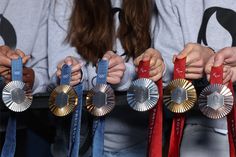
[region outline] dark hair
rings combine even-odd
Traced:
[[[98,59],[102,57],[107,50],[112,50],[114,39],[117,35],[120,38],[123,47],[125,51],[128,58],[137,56],[151,46],[151,40],[149,30],[150,21],[152,8],[151,7],[151,0],[123,0],[123,4],[122,6],[123,10],[121,13],[121,22],[116,36],[115,34],[112,8],[110,0],[74,0],[74,5],[70,20],[69,26],[69,30],[67,38],[71,45],[77,48],[77,50],[82,57],[86,60],[91,62],[96,63]]]
[[[118,33],[118,37],[120,38],[122,45],[128,57],[136,57],[143,53],[145,50],[151,46],[150,27],[151,15],[152,9],[150,0],[123,0],[123,11],[121,15],[121,21]]]

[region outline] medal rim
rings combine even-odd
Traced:
[[[104,116],[108,114],[112,111],[115,106],[115,95],[113,90],[110,85],[104,84],[98,84],[95,86],[90,90],[88,92],[86,96],[85,105],[85,109],[94,116],[99,117],[100,117]],[[93,97],[97,92],[101,92],[106,94],[107,95],[107,99],[105,100],[108,102],[100,107],[98,107],[94,104],[93,103]]]
[[[176,80],[172,80],[164,90],[163,99],[163,101],[165,105],[171,112],[176,113],[184,113],[188,111],[193,108],[195,104],[197,101],[197,94],[194,85],[189,81],[185,79],[174,79]],[[186,100],[180,104],[177,103],[172,100],[171,97],[172,92],[178,87],[181,88],[185,89],[185,90],[187,94],[187,100]]]
[[[2,95],[2,99],[4,103],[7,108],[14,112],[22,112],[27,110],[31,105],[33,100],[32,91],[28,89],[27,88],[25,83],[24,82],[15,80],[10,82],[3,88]],[[18,88],[24,91],[25,95],[25,98],[23,102],[19,104],[18,104],[12,100],[11,93],[12,90],[16,89],[17,88]],[[19,86],[20,84],[20,88]],[[11,89],[12,88],[14,89]]]
[[[130,107],[135,110],[140,112],[144,112],[150,110],[155,107],[159,99],[158,87],[157,86],[154,81],[151,80],[146,78],[140,78],[133,81],[132,82],[130,87],[128,91],[127,92],[127,101]],[[149,98],[145,100],[145,102],[140,103],[135,100],[135,93],[134,95],[132,91],[131,93],[131,88],[137,86],[147,88],[147,89],[150,93],[149,94]]]
[[[61,117],[66,116],[73,112],[78,104],[78,97],[76,92],[73,87],[72,87],[68,85],[59,85],[61,86],[57,86],[51,93],[49,99],[49,108],[52,113],[56,116]],[[58,107],[58,105],[56,103],[56,98],[60,93],[64,93],[67,94],[68,98],[68,103],[63,107]]]

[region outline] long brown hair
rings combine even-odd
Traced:
[[[115,35],[114,30],[114,24],[113,17],[112,8],[110,0],[74,0],[74,7],[71,16],[69,26],[69,32],[67,38],[71,45],[77,48],[77,50],[82,57],[86,60],[91,62],[96,63],[98,59],[102,57],[107,50],[112,50],[114,39],[116,36],[120,38],[123,47],[126,53],[127,57],[135,57],[139,55],[148,48],[149,48],[151,44],[151,40],[149,30],[151,14],[152,10],[151,5],[151,0],[123,0],[123,1],[120,24],[117,35]]]

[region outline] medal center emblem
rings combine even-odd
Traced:
[[[184,88],[178,87],[174,89],[171,94],[171,100],[178,104],[180,104],[187,100],[188,99],[186,90]]]
[[[18,104],[20,104],[24,102],[25,98],[25,91],[19,88],[16,88],[11,91],[12,101]]]
[[[93,104],[97,105],[95,106],[99,108],[107,104],[107,94],[100,91],[99,91],[95,93],[93,97]]]
[[[144,103],[149,97],[149,90],[148,89],[143,87],[135,86],[133,90],[134,94],[135,92],[135,97],[136,101],[140,103]]]
[[[67,94],[63,92],[60,93],[56,96],[55,103],[59,108],[62,108],[67,105],[68,101],[69,98]]]
[[[207,96],[207,106],[215,110],[216,110],[223,106],[224,104],[224,96],[223,96],[217,92],[216,91],[211,94]]]

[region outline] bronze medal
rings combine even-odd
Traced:
[[[31,106],[33,97],[32,96],[31,90],[28,90],[25,83],[21,81],[12,81],[6,85],[3,90],[2,95],[2,99],[6,106],[6,107],[15,112],[22,112],[29,108]]]
[[[49,99],[49,107],[52,113],[55,115],[60,117],[65,116],[69,114],[74,111],[74,110],[78,103],[78,99],[77,95],[75,91],[71,86],[67,85],[61,85],[57,87],[52,91],[52,92]]]
[[[93,115],[98,117],[103,116],[111,112],[115,105],[115,97],[114,92],[110,86],[105,84],[97,84],[96,86],[89,91],[86,97],[86,99],[85,108]]]
[[[127,93],[127,100],[130,107],[137,111],[146,111],[151,109],[156,105],[159,98],[159,96],[158,89],[156,85],[152,80],[144,78],[140,78],[132,82],[132,83]]]
[[[197,99],[197,96],[196,91],[192,83],[185,79],[176,79],[172,81],[171,81],[169,85],[165,88],[164,93],[163,99],[165,104],[169,110],[175,113],[183,113],[191,109],[194,105]]]
[[[199,108],[202,113],[209,118],[214,119],[219,119],[224,117],[229,114],[232,109],[233,105],[233,96],[229,88],[224,85],[218,84],[214,84],[207,86],[201,93],[198,100],[199,104]]]

